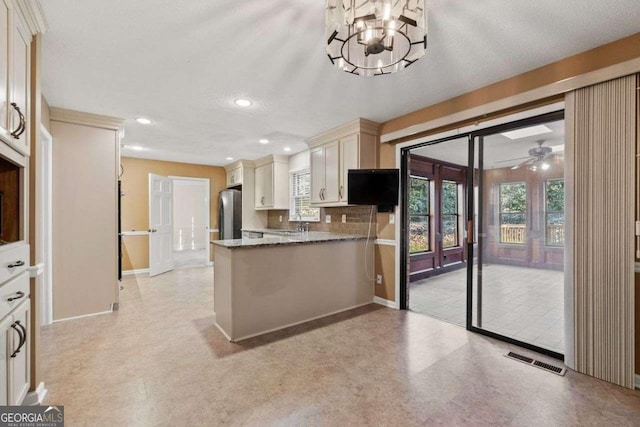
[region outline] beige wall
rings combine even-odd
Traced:
[[[226,188],[226,171],[221,167],[123,157],[122,157],[121,162],[124,171],[121,178],[123,191],[125,195],[122,199],[122,231],[128,231],[135,230],[140,231],[148,229],[148,173],[166,176],[176,176],[196,178],[206,178],[210,180],[210,222],[211,228],[217,228],[217,217],[218,195],[220,191]],[[145,269],[149,266],[148,236],[128,236],[123,239],[123,271]],[[216,234],[211,237],[217,238]]]
[[[54,320],[62,319],[110,310],[111,304],[118,301],[117,264],[117,195],[118,131],[51,120],[51,133],[54,139],[53,150],[53,310]]]
[[[381,125],[381,133],[385,134],[401,130],[436,119],[443,118],[456,113],[539,88],[568,79],[575,78],[598,69],[640,58],[640,32],[631,36],[528,72],[479,89],[391,120]],[[454,123],[420,134],[420,136],[437,133],[449,128],[455,128],[470,123],[484,121],[503,116],[509,112],[519,111],[547,104],[554,100],[547,98],[527,105],[515,106],[509,110],[497,111],[462,122]],[[386,144],[379,144],[379,167],[384,168],[396,167],[396,148],[394,144],[405,140],[399,139]],[[640,285],[636,281],[636,372],[640,374],[640,301]],[[395,253],[385,248],[376,255],[376,271],[383,272],[393,265],[395,269]],[[393,300],[391,296],[395,294],[396,283],[387,283],[384,290],[376,291],[377,296],[389,295],[388,299]],[[379,225],[378,229],[379,239],[381,234]],[[632,70],[629,74],[640,71]],[[379,221],[383,217],[379,215]]]

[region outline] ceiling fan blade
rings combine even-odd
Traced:
[[[497,164],[511,162],[525,159],[529,159],[529,156],[525,157],[523,157],[510,159],[498,161],[494,162],[494,164]]]
[[[517,165],[514,166],[510,169],[515,170],[520,169],[520,168],[532,163],[536,161],[536,158],[528,158],[528,160],[526,160]]]

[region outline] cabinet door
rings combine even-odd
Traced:
[[[0,132],[5,135],[9,134],[8,130],[9,96],[9,72],[9,43],[11,7],[10,0],[0,0]]]
[[[338,202],[340,198],[339,196],[340,184],[339,141],[335,141],[324,145],[325,175],[325,190],[323,196],[323,202],[325,203]]]
[[[262,189],[264,200],[264,207],[273,207],[274,203],[274,163],[267,165],[263,166],[264,169],[262,181]]]
[[[311,196],[310,203],[322,203],[322,192],[325,182],[325,172],[324,151],[323,147],[316,147],[310,151],[310,167],[311,189]]]
[[[14,339],[17,347],[17,333],[10,327],[13,322],[13,317],[8,314],[0,323],[0,406],[5,406],[9,405],[9,388],[10,390],[9,366],[10,356],[13,351]]]
[[[31,38],[22,21],[14,11],[13,39],[12,66],[12,79],[11,102],[15,103],[20,110],[25,119],[24,130],[18,137],[12,140],[22,146],[28,147],[29,135],[29,109],[28,102],[29,98],[30,52],[30,42]],[[10,107],[10,127],[11,131],[15,131],[20,126],[20,115]]]
[[[255,201],[255,208],[258,209],[263,208],[265,205],[264,185],[265,177],[265,166],[260,166],[255,169],[255,185],[254,189]]]
[[[229,187],[233,185],[234,183],[234,171],[230,171],[228,172],[227,173],[227,187]]]
[[[340,140],[340,198],[342,202],[348,202],[348,169],[359,169],[359,139],[358,135],[354,135],[347,138]]]
[[[10,383],[9,394],[10,405],[20,405],[29,390],[30,381],[30,300],[26,300],[14,311],[12,324],[26,332],[22,346],[14,358],[9,358]],[[15,343],[19,343],[17,332]]]

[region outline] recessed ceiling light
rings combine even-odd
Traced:
[[[267,139],[261,139],[258,141],[262,144],[268,144],[269,142],[269,140]]]
[[[135,151],[144,151],[148,149],[146,148],[141,146],[135,145],[125,145],[124,148],[127,149]]]
[[[284,147],[284,151],[286,152],[290,152],[291,150],[291,148],[289,147]]]
[[[235,104],[242,107],[248,107],[252,105],[252,102],[249,100],[240,98],[240,99],[233,100]]]
[[[230,161],[234,159],[233,157],[226,157],[226,160]]]
[[[140,118],[136,118],[136,121],[141,124],[147,125],[151,124],[151,120],[147,119],[148,118],[138,117]]]
[[[510,139],[514,140],[553,132],[551,129],[544,125],[538,125],[529,127],[502,133],[500,134]]]

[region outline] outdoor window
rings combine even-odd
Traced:
[[[430,180],[417,177],[410,177],[409,205],[410,227],[410,253],[414,253],[425,252],[431,250],[430,245]]]
[[[504,183],[500,184],[500,211],[499,215],[500,225],[500,243],[526,244],[526,183],[522,182],[516,183]]]
[[[290,181],[291,185],[290,200],[290,221],[309,221],[316,222],[320,220],[320,212],[319,208],[312,208],[310,205],[310,169],[306,169],[300,171],[292,172]]]
[[[442,244],[443,248],[449,248],[459,246],[458,237],[458,226],[459,222],[458,215],[458,194],[459,196],[458,185],[456,182],[446,181],[442,181]]]
[[[545,181],[545,206],[546,244],[553,246],[564,246],[564,222],[565,218],[564,211],[564,179],[554,179]]]

